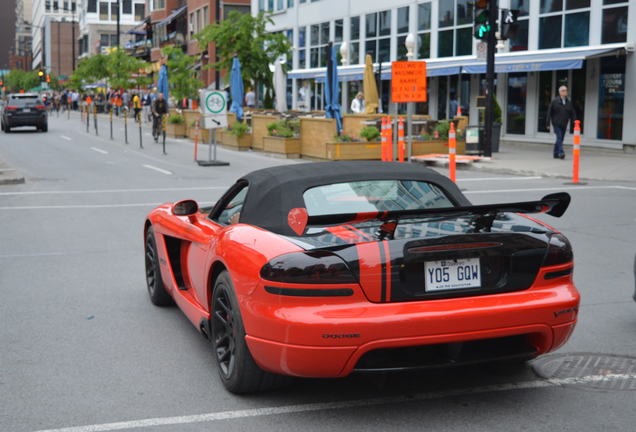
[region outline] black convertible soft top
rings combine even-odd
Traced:
[[[302,195],[307,189],[317,186],[354,181],[377,180],[407,180],[428,182],[442,189],[456,206],[467,206],[471,205],[455,184],[446,177],[433,170],[417,164],[370,161],[344,161],[332,162],[303,163],[279,166],[254,171],[241,178],[239,182],[248,181],[249,189],[241,213],[240,222],[260,227],[276,233],[287,235],[296,235],[287,222],[290,209],[306,207]]]

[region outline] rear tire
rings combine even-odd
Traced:
[[[45,123],[40,129],[42,132],[47,132],[48,130],[48,124]]]
[[[159,259],[156,246],[156,241],[153,228],[149,227],[146,232],[145,253],[145,267],[147,287],[149,296],[152,303],[157,306],[167,306],[173,304],[173,300],[166,290],[162,280],[159,264]]]
[[[288,377],[267,372],[258,367],[251,354],[245,340],[245,332],[238,303],[231,279],[227,271],[223,271],[215,281],[211,309],[211,339],[220,378],[225,388],[230,392],[236,394],[244,394],[267,390],[282,386],[288,381]]]

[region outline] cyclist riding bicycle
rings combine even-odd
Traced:
[[[164,97],[163,93],[159,93],[157,97],[154,100],[151,105],[151,109],[153,117],[153,137],[157,143],[161,132],[162,126],[162,116],[168,113],[168,107],[167,102]]]

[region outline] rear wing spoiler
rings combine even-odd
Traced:
[[[555,217],[561,217],[570,205],[571,197],[566,191],[547,195],[537,201],[529,201],[523,202],[442,208],[407,210],[398,210],[373,212],[334,214],[308,216],[306,208],[295,208],[290,211],[288,217],[289,226],[300,236],[308,226],[326,226],[377,220],[383,221],[398,220],[402,218],[471,214],[492,214],[508,212],[529,214],[536,213],[545,213]]]

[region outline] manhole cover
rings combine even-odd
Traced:
[[[580,378],[575,385],[600,390],[636,390],[636,357],[604,354],[582,353],[556,355],[540,358],[533,362],[532,366],[536,374],[547,379],[557,379]],[[603,376],[608,376],[608,379],[597,379]]]

